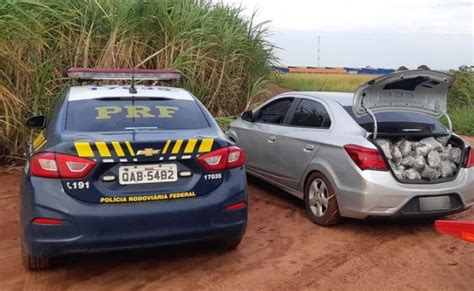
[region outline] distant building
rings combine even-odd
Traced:
[[[272,66],[272,70],[275,71],[282,73],[288,73],[289,70],[288,67],[274,66]]]
[[[368,66],[364,68],[340,67],[323,67],[301,66],[290,66],[286,67],[280,66],[272,66],[272,68],[275,72],[284,73],[303,73],[326,74],[359,74],[380,75],[384,75],[389,74],[395,72],[395,69],[379,68],[375,68]]]
[[[395,70],[394,69],[378,68],[367,67],[363,68],[357,68],[345,67],[346,70],[348,74],[360,74],[379,75],[384,75],[389,74],[395,72]]]

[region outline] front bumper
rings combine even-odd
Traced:
[[[474,168],[467,169],[462,168],[455,180],[447,182],[435,184],[404,184],[400,183],[394,178],[390,172],[376,171],[361,171],[357,168],[350,179],[339,180],[335,180],[336,191],[339,208],[342,216],[362,219],[374,216],[441,216],[463,211],[470,208],[474,203]],[[451,207],[448,209],[432,211],[421,211],[419,205],[418,199],[421,197],[431,197],[434,196],[449,196],[451,200]]]
[[[25,177],[22,192],[21,218],[24,242],[27,251],[30,255],[50,257],[78,253],[88,253],[116,251],[217,239],[243,235],[246,229],[247,217],[247,208],[230,211],[225,206],[242,201],[247,201],[245,169],[232,169],[229,178],[213,191],[205,195],[187,199],[123,204],[94,204],[81,202],[64,193],[60,180],[45,179],[33,177]],[[31,222],[34,217],[45,217],[65,220],[61,225],[36,225]]]

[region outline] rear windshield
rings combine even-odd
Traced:
[[[183,100],[152,98],[105,98],[103,99],[69,101],[68,105],[66,121],[66,130],[90,132],[105,131],[150,130],[165,130],[196,129],[209,127],[209,123],[200,108],[194,100]]]
[[[435,119],[429,116],[420,113],[400,112],[382,112],[380,113],[375,113],[378,126],[378,132],[383,133],[398,134],[402,133],[407,134],[427,133],[438,134],[444,134],[448,132],[445,127]],[[373,121],[371,117],[367,115],[359,118],[355,116],[351,106],[344,106],[344,108],[353,118],[359,125],[368,131],[373,132]]]

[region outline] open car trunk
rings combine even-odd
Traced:
[[[388,165],[390,170],[400,183],[438,183],[450,181],[456,178],[460,168],[465,160],[465,147],[463,141],[455,135],[448,135],[436,137],[430,136],[402,136],[396,137],[391,135],[387,137],[382,136],[374,140],[375,144],[379,147]],[[373,135],[368,138],[372,139]]]
[[[445,114],[449,118],[446,113],[447,95],[449,88],[454,80],[452,76],[439,72],[433,71],[416,70],[399,72],[379,77],[360,86],[355,94],[352,109],[356,119],[370,116],[372,120],[372,128],[364,128],[373,133],[368,137],[380,148],[392,173],[402,183],[438,183],[455,179],[465,159],[465,146],[461,139],[451,134],[451,128],[447,131],[436,130],[437,125],[441,126],[435,119]],[[434,122],[431,123],[415,123],[408,119],[402,119],[395,122],[386,122],[378,123],[377,115],[390,112],[395,114],[399,112],[404,113],[407,117],[411,114],[425,116]]]

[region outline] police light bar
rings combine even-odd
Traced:
[[[179,70],[171,69],[109,69],[84,68],[70,68],[67,72],[67,76],[71,78],[77,78],[81,80],[136,80],[151,80],[155,81],[164,80],[177,80],[181,78],[181,73]]]
[[[469,242],[474,243],[474,222],[449,221],[443,220],[436,220],[435,225],[436,231],[440,233],[444,233],[452,236]]]

